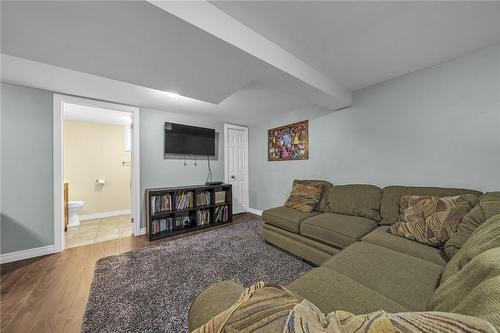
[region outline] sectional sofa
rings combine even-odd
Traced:
[[[266,210],[262,213],[263,228],[262,236],[266,241],[314,264],[319,265],[348,246],[360,240],[381,246],[441,265],[447,263],[443,253],[438,249],[393,235],[387,232],[388,227],[397,221],[399,214],[399,203],[402,195],[414,195],[453,196],[470,193],[481,196],[481,192],[473,190],[463,189],[428,187],[389,186],[382,189],[372,185],[346,185],[334,186],[326,182],[320,203],[315,210],[309,213],[286,207],[279,207]]]
[[[334,186],[326,182],[321,199],[313,212],[307,213],[286,207],[274,208],[264,211],[262,216],[263,224],[262,236],[266,241],[318,266],[286,286],[291,291],[309,300],[325,313],[342,309],[356,314],[368,313],[382,309],[389,312],[428,311],[454,312],[486,319],[500,330],[500,192],[481,193],[473,190],[448,188],[391,186],[382,189],[371,185],[348,185]],[[387,233],[387,228],[398,220],[400,196],[411,194],[420,195],[451,196],[472,193],[480,197],[479,203],[464,217],[455,234],[445,246],[445,251]],[[192,305],[189,314],[190,330],[198,327],[215,315],[230,307],[238,298],[244,288],[233,282],[227,281],[215,284],[199,295]]]

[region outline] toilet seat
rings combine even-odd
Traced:
[[[75,208],[81,206],[85,205],[84,204],[84,201],[69,201],[68,203],[68,207],[71,208]]]

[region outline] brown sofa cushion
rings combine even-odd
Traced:
[[[375,221],[380,221],[380,203],[382,190],[376,186],[372,185],[356,184],[346,185],[333,186],[330,190],[328,196],[328,203],[329,211],[335,213],[347,215],[363,217],[371,219]]]
[[[435,311],[449,312],[477,317],[488,321],[500,331],[500,247],[495,247],[485,251],[476,256],[462,267],[460,271],[449,278],[435,291],[428,305],[428,310]]]
[[[315,332],[355,333],[360,332],[409,332],[420,333],[432,331],[445,331],[451,333],[473,332],[480,333],[497,333],[495,328],[488,322],[477,318],[448,313],[428,312],[387,313],[381,310],[367,314],[353,314],[346,311],[338,310],[325,314],[315,305],[305,298],[295,294],[282,286],[261,282],[257,282],[244,290],[237,301],[229,308],[213,317],[202,326],[193,331],[193,333],[224,332],[294,332],[298,333]]]
[[[390,233],[436,247],[441,247],[451,236],[462,219],[478,202],[478,197],[472,194],[465,194],[457,196],[449,197],[422,196],[414,195],[402,197],[400,206],[401,214],[398,221],[389,228]]]
[[[191,305],[188,314],[188,324],[190,332],[204,324],[212,317],[230,308],[239,298],[244,289],[243,287],[236,283],[231,281],[221,281],[223,282],[218,282],[206,289],[198,295]]]
[[[300,183],[295,182],[289,197],[285,203],[284,206],[300,210],[306,212],[311,212],[316,206],[319,201],[321,194],[323,186],[321,184],[311,185]]]
[[[441,279],[441,283],[445,282],[449,278],[460,271],[466,264],[481,253],[492,248],[500,247],[500,213],[488,219],[475,230],[452,259],[449,262],[446,266]],[[498,259],[500,269],[500,256]]]
[[[392,234],[387,231],[389,227],[387,226],[380,226],[362,238],[362,242],[367,242],[391,249],[396,251],[402,253],[434,263],[443,266],[447,264],[447,260],[443,253],[439,249],[398,236]]]
[[[320,267],[312,270],[304,274],[289,284],[286,288],[307,299],[317,306],[322,312],[329,312],[341,309],[354,313],[364,313],[382,310],[394,312],[404,311],[408,311],[409,309],[366,286],[342,274],[328,268]]]
[[[395,301],[409,309],[416,311],[424,311],[428,302],[439,283],[443,267],[433,263],[366,242],[356,242],[345,249],[326,262],[321,266],[334,270]]]
[[[315,210],[322,212],[327,212],[328,210],[327,201],[327,197],[330,189],[333,185],[330,182],[322,180],[300,180],[296,179],[295,181],[294,179],[294,184],[299,183],[316,186],[318,184],[322,186],[322,191],[321,196],[315,208]]]
[[[295,233],[299,233],[300,229],[300,223],[306,219],[320,214],[319,212],[313,211],[309,213],[287,207],[277,207],[262,211],[262,219],[266,222],[272,225]]]
[[[495,215],[500,214],[500,192],[490,192],[484,194],[480,199],[478,204],[466,215],[458,225],[456,230],[444,246],[444,251],[448,258],[452,258],[477,227],[482,224],[485,220]]]
[[[468,189],[450,188],[428,187],[393,186],[389,186],[384,188],[382,193],[380,211],[382,220],[379,224],[384,225],[391,225],[398,221],[400,210],[400,198],[404,195],[438,196],[436,197],[455,196],[470,193],[479,197],[482,193],[478,191]]]
[[[300,228],[300,234],[303,236],[314,239],[338,248],[343,248],[358,240],[376,227],[377,225],[375,221],[362,217],[330,213],[324,213],[307,219],[302,222]]]

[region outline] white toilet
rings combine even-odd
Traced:
[[[80,225],[79,213],[81,209],[82,209],[84,205],[84,201],[69,201],[68,204],[68,212],[69,218],[68,227],[73,228],[71,227],[76,227]]]

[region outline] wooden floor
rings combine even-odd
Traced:
[[[176,237],[149,242],[145,236],[124,238],[80,247],[71,248],[57,254],[1,265],[1,332],[80,332],[81,325],[93,275],[95,264],[100,258],[158,244],[175,239],[192,235],[191,233]],[[235,217],[235,223],[246,219],[242,216],[247,214],[240,214],[241,218]]]

